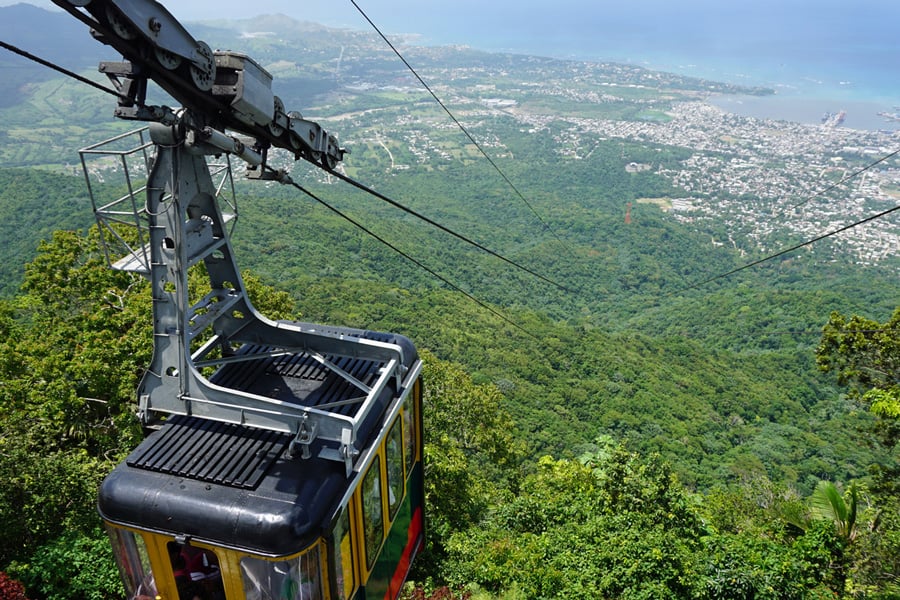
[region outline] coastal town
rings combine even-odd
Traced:
[[[771,90],[747,88],[659,73],[629,65],[557,61],[520,56],[515,69],[501,64],[429,69],[428,78],[441,82],[436,93],[449,99],[463,123],[482,144],[503,157],[504,142],[491,133],[491,119],[515,119],[523,133],[552,132],[557,146],[552,150],[564,159],[587,159],[600,142],[609,140],[682,149],[688,157],[678,162],[634,163],[623,156],[623,169],[652,170],[684,193],[680,197],[637,199],[662,207],[672,218],[702,230],[728,231],[723,239],[713,239],[712,244],[729,244],[748,252],[771,253],[824,236],[827,240],[808,249],[828,261],[838,257],[862,265],[891,265],[897,269],[900,246],[900,219],[895,212],[875,217],[896,207],[900,196],[900,131],[854,129],[843,126],[843,113],[813,124],[739,116],[717,106],[712,100],[724,94],[772,94]],[[439,116],[431,130],[407,129],[418,117],[405,112],[395,124],[409,150],[422,162],[453,159],[446,147],[434,139],[438,132],[457,129],[453,123]],[[417,81],[394,77],[390,91],[422,94]]]
[[[895,207],[900,197],[900,163],[892,159],[900,148],[900,134],[887,131],[864,131],[838,127],[763,120],[732,115],[703,100],[674,103],[668,122],[620,122],[579,119],[569,131],[616,138],[622,138],[690,149],[693,154],[676,169],[658,168],[658,173],[689,194],[686,198],[671,199],[669,204],[671,216],[684,222],[716,221],[757,242],[759,249],[767,253],[780,250],[772,240],[784,238],[787,229],[799,243],[841,229]],[[852,228],[834,237],[836,248],[853,256],[858,264],[875,265],[900,256],[900,219],[888,216]]]

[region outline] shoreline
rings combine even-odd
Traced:
[[[735,65],[712,61],[703,65],[690,61],[645,59],[630,62],[652,70],[668,71],[690,77],[702,78],[745,86],[757,86],[775,90],[775,94],[762,96],[717,94],[707,98],[711,104],[729,112],[742,116],[815,125],[821,125],[826,114],[847,113],[840,127],[866,131],[900,131],[900,121],[892,121],[877,113],[900,113],[900,90],[883,87],[874,88],[866,78],[858,77],[856,81],[840,80],[837,72],[822,76],[809,75],[817,70],[813,64],[792,71],[759,68],[743,70]]]
[[[600,57],[593,53],[570,54],[566,59],[590,62],[609,62],[633,65],[651,70],[738,86],[771,89],[776,93],[767,95],[733,94],[713,94],[706,101],[728,112],[742,116],[815,125],[822,125],[825,113],[836,114],[844,110],[846,115],[840,127],[866,131],[900,131],[900,121],[887,119],[877,113],[900,114],[900,89],[895,96],[892,89],[881,88],[875,89],[864,80],[853,81],[836,79],[837,73],[824,77],[800,74],[816,70],[808,66],[793,73],[767,71],[763,69],[741,69],[733,65],[709,63],[702,65],[698,61],[680,60],[676,57],[659,57],[648,53],[641,57]]]
[[[867,100],[777,94],[766,96],[732,95],[719,94],[708,98],[709,103],[727,112],[742,116],[815,125],[822,125],[825,115],[845,111],[846,115],[840,127],[866,131],[882,131],[895,132],[900,131],[900,121],[892,121],[878,114],[879,112],[896,113],[899,109],[889,103]]]

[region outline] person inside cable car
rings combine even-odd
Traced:
[[[224,588],[217,560],[214,553],[186,544],[182,545],[175,542],[169,542],[167,546],[175,580],[179,595],[179,600],[225,600]]]

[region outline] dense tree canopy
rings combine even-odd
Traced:
[[[860,399],[879,417],[884,442],[893,448],[900,439],[900,307],[887,322],[882,323],[860,316],[847,317],[838,313],[833,313],[825,327],[823,337],[817,349],[817,362],[821,370],[835,373],[840,384],[848,387],[851,394]]]
[[[876,523],[857,545],[858,560],[869,566],[861,579],[873,589],[886,589],[900,596],[900,587],[896,575],[900,569],[900,454],[900,357],[900,308],[884,323],[858,315],[849,316],[833,312],[824,330],[816,355],[819,367],[824,371],[834,373],[840,383],[848,388],[850,396],[867,408],[878,418],[874,432],[874,441],[885,446],[888,450],[884,460],[872,466],[873,478],[870,490],[877,495],[878,510]]]
[[[727,480],[702,494],[684,487],[672,466],[661,455],[637,453],[609,435],[582,445],[580,456],[530,458],[510,409],[510,393],[526,382],[479,377],[423,348],[426,388],[425,418],[429,544],[413,575],[426,590],[466,589],[489,597],[561,598],[582,597],[613,598],[785,598],[850,596],[885,597],[896,590],[886,568],[897,563],[897,501],[885,488],[821,484],[807,502],[783,482],[774,482],[758,471],[744,479]],[[0,446],[0,509],[5,527],[0,539],[0,567],[25,583],[32,598],[61,598],[77,589],[85,597],[106,598],[118,593],[116,574],[94,508],[98,482],[141,437],[130,399],[150,352],[148,287],[140,278],[108,270],[93,236],[61,231],[42,244],[37,258],[27,267],[21,294],[0,304]],[[822,365],[840,365],[843,380],[871,385],[872,369],[883,372],[889,365],[890,343],[853,345],[854,352],[826,357],[833,338],[827,329],[819,352]],[[264,312],[278,317],[291,315],[291,298],[247,276],[248,288]],[[477,350],[471,343],[432,336],[436,347]],[[629,375],[610,377],[608,385],[634,385]],[[630,340],[645,359],[651,346],[639,338]],[[574,361],[569,364],[573,377],[584,365]],[[894,328],[861,324],[866,331]],[[535,383],[551,374],[532,372]],[[544,350],[559,344],[547,336]]]

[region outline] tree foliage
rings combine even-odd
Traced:
[[[840,489],[832,482],[821,481],[810,499],[810,505],[814,515],[820,519],[829,520],[834,524],[837,535],[848,544],[856,539],[858,534],[857,525],[857,518],[860,500],[859,486],[855,483],[851,483],[847,490],[846,495],[841,493]]]
[[[872,412],[880,418],[881,440],[891,448],[900,440],[900,357],[900,307],[887,322],[882,323],[860,316],[847,317],[839,313],[833,313],[824,329],[822,339],[816,351],[817,363],[821,370],[834,373],[839,383],[849,388],[851,394],[867,404]]]
[[[476,385],[469,375],[457,365],[439,360],[430,352],[424,351],[421,356],[425,364],[423,378],[425,382],[424,412],[426,500],[429,512],[429,548],[418,570],[434,569],[445,554],[444,540],[454,531],[459,531],[470,523],[480,521],[489,507],[502,495],[509,495],[523,452],[523,446],[514,440],[511,418],[502,406],[502,396],[496,386],[489,384]]]
[[[12,563],[9,571],[20,578],[34,596],[48,600],[68,600],[75,598],[90,600],[112,600],[122,597],[123,592],[118,570],[114,561],[111,546],[106,536],[99,529],[85,533],[78,531],[68,531],[37,549],[27,563]]]
[[[876,439],[890,449],[889,459],[872,466],[873,475],[869,512],[875,516],[870,519],[868,530],[851,529],[859,492],[853,487],[849,488],[846,506],[835,490],[828,490],[827,503],[832,505],[832,513],[840,531],[854,539],[854,565],[849,576],[851,584],[862,593],[883,594],[887,597],[900,595],[900,584],[896,577],[900,563],[900,522],[896,517],[900,503],[900,464],[897,460],[897,446],[900,438],[900,314],[900,306],[884,324],[862,316],[848,317],[839,313],[832,313],[823,333],[816,355],[819,368],[835,375],[839,383],[848,388],[850,395],[866,406],[877,416]],[[859,538],[855,536],[861,530]]]
[[[887,322],[882,323],[860,316],[847,317],[837,312],[832,313],[824,329],[821,341],[816,352],[817,362],[821,370],[834,373],[841,385],[850,386],[851,390],[858,394],[867,392],[872,389],[889,390],[895,396],[900,363],[900,307]]]
[[[542,458],[535,472],[524,479],[517,497],[498,506],[482,522],[454,534],[448,544],[449,554],[445,568],[451,585],[466,583],[502,598],[513,589],[526,590],[529,598],[832,598],[844,593],[840,567],[845,566],[844,545],[830,521],[817,521],[800,535],[786,535],[774,511],[752,532],[718,532],[703,521],[703,500],[688,493],[660,457],[641,457],[603,439],[594,450],[579,460]]]
[[[5,572],[0,572],[0,600],[27,600],[24,585],[11,577]]]

